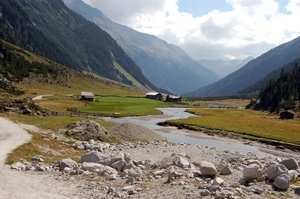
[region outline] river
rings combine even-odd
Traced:
[[[156,108],[163,112],[164,117],[158,116],[157,117],[153,116],[149,117],[145,116],[139,117],[112,118],[108,118],[105,120],[118,123],[129,122],[137,123],[146,127],[154,131],[163,137],[167,138],[169,141],[177,143],[188,143],[193,145],[197,145],[210,148],[214,148],[222,150],[228,150],[232,152],[236,152],[247,153],[249,152],[258,154],[263,153],[258,148],[254,146],[246,145],[239,141],[227,139],[217,139],[215,136],[211,137],[206,135],[199,138],[192,137],[188,135],[190,131],[183,129],[179,129],[172,127],[162,127],[156,124],[159,122],[162,122],[166,120],[172,119],[187,118],[193,115],[192,114],[185,112],[186,108]]]

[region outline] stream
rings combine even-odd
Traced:
[[[167,120],[174,119],[187,118],[194,115],[189,113],[185,112],[186,108],[156,108],[161,111],[165,117],[155,116],[130,117],[120,118],[106,118],[105,120],[113,122],[118,123],[130,122],[139,124],[144,126],[154,131],[171,142],[178,143],[186,143],[194,145],[197,145],[210,148],[214,148],[222,150],[228,150],[232,152],[248,153],[249,152],[259,154],[266,154],[262,152],[255,146],[246,145],[239,141],[227,139],[222,139],[218,140],[217,138],[208,136],[201,136],[201,138],[197,138],[189,136],[189,130],[182,129],[178,129],[173,127],[164,127],[157,125],[158,122],[162,122]]]

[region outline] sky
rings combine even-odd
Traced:
[[[172,44],[178,45],[188,54],[196,60],[203,59],[220,59],[224,60],[239,59],[244,59],[249,56],[257,57],[271,49],[279,45],[294,39],[300,35],[300,0],[82,0],[86,3],[101,10],[105,15],[113,21],[130,27],[140,32],[154,35]]]

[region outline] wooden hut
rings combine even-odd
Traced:
[[[94,100],[94,94],[95,93],[91,92],[82,91],[81,94],[81,100],[92,101]]]
[[[146,98],[160,100],[162,100],[163,95],[161,93],[157,92],[149,92],[146,94]]]
[[[280,114],[280,119],[293,119],[295,114],[294,112],[289,110],[284,110],[286,111],[282,111]]]

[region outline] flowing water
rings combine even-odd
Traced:
[[[162,122],[166,120],[173,119],[187,118],[193,115],[192,114],[185,112],[186,108],[158,108],[158,110],[162,111],[164,115],[169,116],[165,118],[160,117],[154,118],[156,117],[136,117],[114,118],[108,118],[105,120],[118,123],[129,122],[136,123],[144,126],[154,131],[163,137],[167,138],[169,141],[177,143],[188,143],[194,145],[198,145],[211,148],[216,148],[222,150],[228,150],[232,152],[236,152],[246,153],[250,152],[255,153],[261,153],[257,147],[246,145],[241,142],[234,140],[227,139],[226,141],[222,140],[218,140],[215,138],[210,139],[207,135],[203,138],[196,138],[186,135],[181,135],[187,133],[188,131],[183,129],[179,129],[172,127],[168,127],[168,132],[163,132],[162,129],[167,129],[156,124],[159,122]]]

